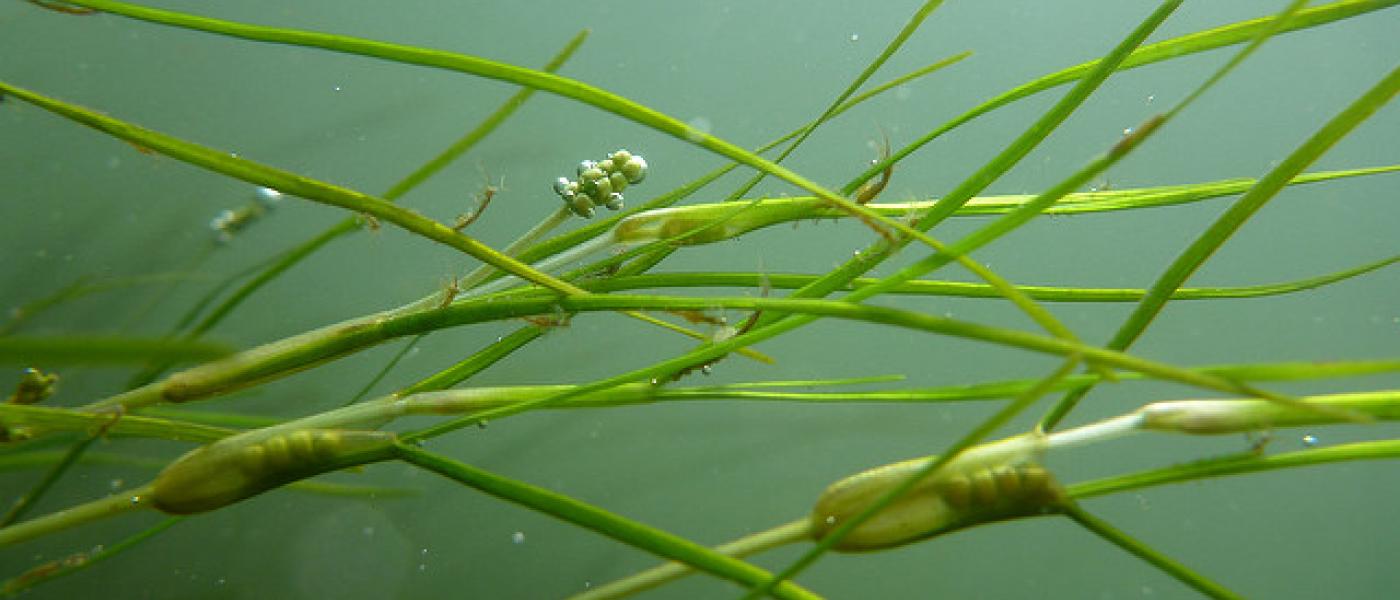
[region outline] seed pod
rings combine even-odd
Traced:
[[[905,494],[851,531],[832,547],[838,551],[862,551],[889,548],[967,527],[1000,520],[1051,513],[1067,501],[1064,490],[1045,468],[1033,461],[1022,437],[968,451],[917,484]],[[833,483],[819,498],[811,515],[812,538],[819,540],[862,512],[886,493],[926,466],[932,457],[901,462],[864,471]],[[1018,442],[1023,448],[996,447],[1008,442]]]
[[[188,452],[165,468],[153,483],[152,505],[163,512],[180,515],[198,513],[222,507],[300,479],[343,468],[393,458],[395,436],[389,432],[316,429],[291,430],[259,430],[233,436]]]

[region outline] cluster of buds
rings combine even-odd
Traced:
[[[638,184],[644,180],[648,168],[645,159],[620,148],[601,161],[584,160],[577,168],[577,182],[560,176],[552,187],[573,213],[585,218],[592,218],[596,206],[604,206],[611,210],[619,210],[623,205],[623,190],[630,184]]]

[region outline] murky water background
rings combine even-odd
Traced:
[[[106,16],[70,17],[11,2],[0,7],[0,79],[158,129],[348,187],[379,194],[494,110],[515,89],[459,74],[174,30]],[[170,2],[164,6],[235,20],[347,34],[460,52],[537,68],[582,27],[593,36],[560,72],[639,101],[751,148],[817,115],[914,12],[917,2],[578,3]],[[277,492],[181,524],[131,553],[36,591],[31,597],[557,598],[653,564],[644,553],[405,467],[382,464],[342,480],[410,487],[418,497],[359,501]],[[798,517],[827,483],[862,468],[938,451],[993,410],[993,405],[902,406],[695,403],[527,415],[432,441],[430,449],[585,500],[699,541],[716,543]],[[7,309],[52,292],[77,278],[182,273],[210,242],[209,219],[250,198],[250,186],[151,155],[13,100],[0,104],[0,306]],[[1093,500],[1088,509],[1252,598],[1383,597],[1396,588],[1395,464],[1375,461],[1188,484]],[[993,95],[1031,78],[1101,56],[1153,8],[1154,2],[949,2],[873,80],[878,82],[966,49],[971,59],[875,100],[821,129],[788,164],[832,188],[864,168],[883,130],[897,147]],[[1392,10],[1275,39],[1145,147],[1111,171],[1105,182],[1117,189],[1261,175],[1400,61],[1400,11]],[[986,528],[890,552],[825,558],[800,580],[830,597],[1190,597],[1181,585],[1064,520],[1041,519]],[[442,221],[466,210],[488,177],[505,189],[471,233],[498,248],[557,206],[548,182],[622,145],[647,156],[652,175],[627,195],[637,203],[722,164],[714,155],[591,108],[540,93],[477,150],[403,201]],[[1394,357],[1400,335],[1400,286],[1393,268],[1322,290],[1279,298],[1171,304],[1133,351],[1179,364]],[[1287,190],[1246,226],[1189,284],[1248,286],[1321,274],[1395,254],[1400,205],[1393,174]],[[414,299],[472,264],[444,248],[387,228],[338,241],[259,293],[216,330],[214,337],[244,347]],[[713,382],[903,374],[911,387],[1042,376],[1056,363],[1047,357],[887,328],[823,321],[760,347],[780,361],[774,368],[734,357],[716,366]],[[1229,201],[1185,207],[1037,221],[975,256],[1015,283],[1144,287]],[[1221,50],[1115,75],[1068,123],[988,193],[1032,193],[1049,186],[1188,93],[1234,52]],[[305,239],[345,216],[336,209],[294,200],[217,252],[167,298],[153,285],[81,299],[38,319],[27,331],[164,332],[213,281]],[[588,381],[680,352],[690,343],[617,316],[592,314],[480,375],[480,385]],[[823,222],[784,227],[672,257],[662,269],[822,272],[871,241],[871,232],[856,224]],[[1000,110],[948,135],[901,163],[883,200],[936,197],[984,162],[1060,96],[1057,89]],[[398,349],[388,345],[220,402],[218,410],[299,416],[339,405]],[[1065,481],[1074,481],[1246,449],[1247,440],[1155,436],[1065,453],[1049,462]],[[514,322],[441,332],[426,340],[381,387],[383,392],[439,369],[518,326]],[[138,515],[0,552],[3,575],[132,534],[158,518]],[[1400,110],[1391,105],[1320,160],[1315,170],[1400,162]],[[1130,410],[1145,401],[1201,395],[1175,385],[1134,383],[1100,387],[1071,419],[1077,423]],[[1162,39],[1276,11],[1282,2],[1189,3],[1152,38]],[[79,468],[39,510],[48,511],[140,483],[149,470]],[[880,303],[1017,327],[1031,326],[1002,301],[883,297]],[[1127,305],[1054,305],[1054,313],[1088,342],[1103,343],[1130,310]],[[114,369],[66,370],[60,401],[74,405],[112,393],[127,375]],[[1397,435],[1395,426],[1278,431],[1271,449],[1294,450],[1309,433],[1324,444]],[[694,578],[652,594],[659,598],[731,597],[736,588],[713,579]],[[1273,386],[1296,393],[1394,387],[1398,378]],[[97,450],[173,457],[180,445],[119,439]],[[35,477],[25,471],[0,477],[7,498]],[[951,241],[978,224],[960,218],[934,232]],[[718,200],[742,180],[731,175],[696,198]],[[779,569],[798,555],[786,549],[757,560]],[[791,187],[767,181],[758,193],[794,193]]]

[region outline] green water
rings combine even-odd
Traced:
[[[473,126],[516,90],[504,83],[318,51],[245,42],[103,16],[64,16],[15,1],[0,6],[0,79],[152,128],[355,189],[379,193]],[[161,6],[238,21],[325,31],[461,52],[537,69],[582,27],[593,35],[560,73],[636,100],[747,148],[761,144],[816,116],[881,49],[919,5],[911,2],[245,3],[170,2]],[[140,548],[30,593],[41,598],[208,598],[561,597],[654,564],[643,552],[398,464],[339,479],[420,489],[417,497],[361,501],[276,492],[184,522]],[[631,408],[529,414],[433,440],[427,448],[578,498],[697,541],[713,544],[799,517],[827,483],[863,468],[938,451],[996,409],[991,403],[934,406],[768,404],[707,401]],[[8,98],[0,108],[0,307],[9,310],[77,279],[183,272],[211,243],[210,218],[251,198],[249,185],[163,159]],[[1400,587],[1395,521],[1396,465],[1376,460],[1188,484],[1091,500],[1086,508],[1242,594],[1262,598],[1387,597]],[[948,2],[872,80],[878,82],[966,49],[972,58],[864,105],[820,129],[786,165],[835,189],[866,166],[883,131],[896,148],[997,93],[1043,74],[1101,56],[1153,9],[1152,2]],[[1114,189],[1260,176],[1400,61],[1400,10],[1393,9],[1275,39],[1103,180]],[[979,529],[884,553],[827,556],[798,580],[832,598],[1020,597],[1191,598],[1190,589],[1062,519],[1038,519]],[[633,203],[673,188],[724,162],[698,148],[571,101],[540,93],[482,146],[402,201],[444,222],[469,209],[485,175],[505,188],[470,233],[498,249],[558,205],[548,185],[580,161],[623,146],[648,157],[652,174],[628,195]],[[1170,304],[1132,352],[1174,364],[1391,358],[1400,344],[1400,282],[1393,268],[1320,290],[1276,298]],[[450,250],[388,227],[339,240],[257,294],[215,330],[212,337],[243,348],[412,300],[475,264]],[[1251,285],[1318,275],[1395,254],[1400,207],[1396,175],[1382,175],[1287,190],[1243,227],[1188,285]],[[1218,200],[1184,207],[1037,220],[974,256],[1016,284],[1143,288],[1229,204]],[[820,322],[757,348],[779,360],[774,367],[732,356],[715,367],[711,382],[902,374],[913,387],[1044,376],[1058,361],[1020,351],[849,322]],[[143,286],[74,300],[26,324],[27,333],[114,332],[160,335],[216,280],[303,240],[346,216],[337,209],[293,200],[214,253],[179,287]],[[1114,75],[1059,131],[986,193],[1035,193],[1059,181],[1141,122],[1173,105],[1232,55],[1228,48]],[[474,379],[481,385],[588,382],[686,351],[693,343],[616,315],[583,315]],[[824,273],[873,240],[870,230],[848,220],[785,226],[673,256],[661,269]],[[978,119],[901,162],[881,201],[937,197],[994,155],[1064,92],[1060,87]],[[298,417],[340,405],[398,350],[388,345],[220,401],[219,410]],[[1075,481],[1247,449],[1244,438],[1180,439],[1161,434],[1071,451],[1049,461],[1064,481]],[[137,532],[160,517],[132,515],[0,551],[0,577]],[[377,390],[384,393],[444,367],[517,327],[504,323],[443,331],[425,340]],[[1323,157],[1314,171],[1400,163],[1400,109],[1389,105]],[[152,473],[136,468],[83,467],[61,482],[36,515],[137,485]],[[1150,400],[1199,397],[1203,392],[1174,385],[1137,383],[1100,387],[1069,420],[1078,423],[1121,413]],[[1159,40],[1278,11],[1280,1],[1188,3],[1152,37]],[[1034,326],[1003,301],[897,297],[875,303],[1026,329]],[[1131,305],[1049,305],[1056,316],[1089,343],[1104,344]],[[79,405],[118,391],[129,370],[67,369],[57,404]],[[1270,449],[1297,450],[1305,433],[1325,444],[1396,436],[1393,424],[1279,431]],[[736,597],[733,584],[695,576],[644,598]],[[1399,377],[1270,386],[1298,394],[1394,387]],[[95,449],[169,459],[188,446],[114,439]],[[33,470],[0,474],[5,499],[28,487]],[[756,564],[780,570],[800,553],[793,547],[760,557]],[[717,201],[743,179],[731,174],[693,200]],[[952,241],[980,223],[960,217],[933,232]],[[788,185],[767,181],[754,194],[799,194]],[[969,281],[968,273],[949,267],[939,276]]]

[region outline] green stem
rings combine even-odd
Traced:
[[[1061,509],[1063,513],[1085,528],[1129,553],[1143,560],[1203,594],[1212,598],[1223,599],[1241,598],[1241,596],[1197,573],[1187,567],[1112,526],[1111,524],[1088,513],[1073,502]]]
[[[682,562],[722,578],[748,586],[769,578],[769,574],[760,568],[722,554],[688,540],[624,518],[599,508],[548,490],[502,477],[457,461],[428,452],[409,444],[400,444],[398,450],[402,460],[497,497],[537,510],[665,558]],[[775,598],[815,600],[818,596],[790,582],[786,582],[773,590]]]

